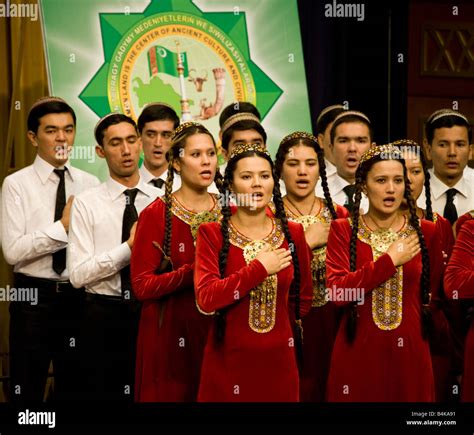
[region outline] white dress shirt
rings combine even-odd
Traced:
[[[153,180],[157,178],[146,168],[143,163],[139,169],[141,181],[142,179],[145,184],[147,184],[151,186],[158,191],[158,196],[163,196],[165,193],[165,186],[159,188],[154,185]],[[172,190],[173,192],[177,190],[181,187],[181,178],[175,171],[173,179],[173,185]],[[168,169],[158,178],[166,182],[168,174]]]
[[[458,192],[454,197],[453,201],[457,211],[458,217],[474,209],[474,205],[473,170],[467,166],[463,173],[463,177],[451,188],[455,188]],[[429,169],[432,206],[432,210],[443,216],[443,214],[447,199],[446,192],[450,188],[439,179],[434,173],[433,169]],[[417,202],[418,206],[424,209],[426,208],[426,200],[424,188]]]
[[[331,198],[336,204],[343,206],[347,201],[347,196],[343,189],[351,183],[341,177],[335,171],[331,176],[327,177],[327,180]],[[360,208],[363,213],[367,213],[369,205],[368,199],[363,193],[361,197]],[[316,195],[319,197],[324,198],[324,194],[321,183],[321,179],[319,179],[316,188]]]
[[[56,199],[59,177],[53,172],[55,168],[37,155],[32,165],[26,167],[5,178],[2,190],[2,247],[5,259],[10,264],[14,265],[14,271],[29,276],[54,280],[67,280],[69,276],[67,267],[60,276],[52,269],[52,254],[57,251],[66,247],[68,243],[68,236],[60,220],[54,221]],[[65,176],[66,200],[71,195],[75,196],[88,189],[97,186],[100,182],[95,176],[66,164],[67,170]]]
[[[325,158],[324,160],[325,162],[326,175],[327,177],[331,176],[337,172],[337,169],[335,165]]]
[[[67,257],[71,283],[77,288],[85,286],[87,292],[113,296],[121,296],[121,287],[120,270],[129,264],[131,252],[128,242],[122,242],[122,222],[126,201],[124,193],[128,188],[109,177],[106,182],[95,188],[87,191],[77,197],[73,202],[69,235],[70,240]],[[139,189],[134,204],[138,214],[158,197],[158,189],[145,183],[141,179],[135,188]],[[157,226],[165,223],[156,222]]]

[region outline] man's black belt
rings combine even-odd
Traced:
[[[18,286],[25,287],[36,288],[59,293],[64,292],[76,291],[81,290],[73,287],[70,281],[58,281],[35,277],[30,276],[19,273],[14,273],[15,282],[15,286],[20,287]]]

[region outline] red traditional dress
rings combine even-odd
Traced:
[[[436,393],[436,401],[441,402],[445,402],[453,399],[453,386],[456,381],[456,376],[462,372],[463,350],[463,343],[462,324],[461,320],[462,312],[460,302],[447,299],[441,287],[437,296],[433,299],[432,310],[435,332],[431,337],[430,344]],[[453,250],[454,240],[452,227],[449,221],[437,213],[433,213],[433,222],[435,223],[443,255],[443,271]]]
[[[141,213],[138,223],[131,258],[131,273],[134,292],[138,300],[143,301],[137,343],[136,382],[135,400],[142,402],[173,402],[196,401],[199,383],[201,360],[211,318],[199,313],[196,304],[193,283],[193,276],[195,256],[195,237],[200,223],[219,219],[220,211],[216,198],[214,207],[210,212],[194,213],[186,208],[172,195],[172,209],[171,261],[174,269],[170,272],[157,275],[156,271],[163,258],[162,249],[165,231],[165,199],[159,198]]]
[[[326,246],[322,247],[313,249],[313,255],[311,265],[312,270],[313,288],[312,307],[309,313],[303,320],[304,339],[303,350],[303,364],[300,374],[300,400],[306,402],[321,402],[325,400],[326,394],[326,386],[329,370],[332,350],[343,310],[328,299],[326,289]],[[285,205],[286,212],[289,220],[302,224],[305,230],[311,225],[318,222],[329,223],[333,220],[325,201],[321,199],[319,209],[312,215],[300,215],[293,209]],[[348,211],[343,206],[335,205],[336,214],[339,219],[349,217]]]
[[[363,401],[390,402],[433,401],[435,397],[434,385],[429,344],[421,335],[421,303],[420,280],[422,266],[420,253],[403,266],[395,267],[386,250],[400,236],[405,237],[414,233],[414,229],[406,223],[398,233],[391,230],[374,231],[367,227],[361,218],[356,246],[357,252],[356,271],[350,273],[350,253],[351,223],[345,218],[332,222],[327,247],[327,259],[326,264],[327,284],[339,304],[346,304],[350,295],[364,295],[363,303],[357,306],[358,315],[356,335],[352,344],[347,341],[346,326],[349,312],[345,313],[334,345],[327,389],[329,401],[359,402]],[[434,296],[439,287],[442,259],[435,223],[422,220],[421,225],[430,257],[431,291]]]
[[[472,305],[474,297],[474,220],[472,217],[464,222],[460,228],[450,261],[446,270],[444,281],[446,293],[452,298],[469,299]],[[464,365],[464,371],[462,381],[461,400],[465,402],[474,402],[474,322],[471,317],[470,325],[465,344]]]
[[[273,218],[273,230],[264,240],[253,241],[240,234],[233,225],[229,223],[230,244],[224,279],[219,276],[219,252],[223,243],[220,224],[212,223],[200,226],[196,250],[195,287],[197,302],[202,310],[209,312],[224,310],[226,321],[225,337],[222,344],[216,346],[214,324],[209,333],[204,355],[198,401],[225,402],[229,401],[254,402],[299,401],[299,384],[290,311],[295,309],[289,302],[289,292],[293,276],[293,265],[288,267],[276,274],[268,276],[265,268],[255,257],[263,246],[269,244],[273,249],[289,247],[279,222]],[[299,261],[301,275],[300,288],[300,311],[302,316],[308,312],[311,304],[312,286],[310,266],[310,251],[306,243],[302,226],[290,222],[289,227],[295,246]]]

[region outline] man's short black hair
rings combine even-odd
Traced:
[[[125,122],[131,124],[134,128],[137,133],[138,133],[136,124],[134,120],[130,117],[123,114],[114,113],[106,116],[100,120],[95,129],[94,133],[97,144],[103,146],[104,133],[107,128],[113,125],[116,125]]]

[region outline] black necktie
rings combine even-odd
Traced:
[[[446,190],[446,197],[447,195],[446,203],[443,214],[444,217],[449,220],[452,225],[458,218],[458,216],[456,208],[454,204],[454,199],[455,195],[459,192],[455,189],[453,188]]]
[[[54,169],[54,172],[59,176],[59,182],[56,195],[55,211],[54,222],[62,218],[62,214],[66,203],[65,178],[65,173],[66,169]],[[60,276],[64,270],[66,266],[66,247],[52,254],[53,260],[53,270]]]
[[[124,211],[122,223],[122,242],[126,242],[130,236],[130,231],[133,225],[138,219],[138,214],[134,204],[138,192],[138,188],[129,189],[124,192],[124,194],[126,197],[126,205]],[[130,273],[130,266],[126,266],[120,270],[121,280],[122,295],[127,297],[125,298],[131,301],[132,297]]]
[[[353,184],[351,184],[344,187],[343,190],[347,196],[347,199],[344,205],[344,207],[348,210],[350,214],[352,214],[354,206],[354,195],[356,186]]]
[[[153,179],[152,182],[153,183],[155,187],[162,189],[164,184],[165,184],[165,181],[159,178],[155,179]]]

